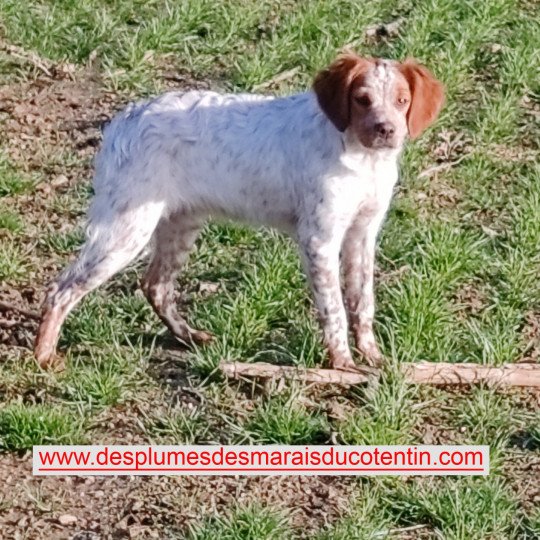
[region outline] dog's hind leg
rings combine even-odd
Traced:
[[[175,300],[174,281],[178,272],[187,260],[190,252],[200,232],[203,222],[200,218],[179,211],[171,216],[162,218],[159,223],[154,234],[154,251],[148,268],[142,282],[143,291],[156,313],[175,337],[185,344],[208,342],[212,336],[207,332],[191,328],[184,318],[177,311]]]
[[[56,347],[62,324],[75,305],[87,294],[106,281],[132,261],[141,251],[150,239],[164,209],[163,203],[149,202],[117,211],[107,202],[102,199],[93,201],[94,216],[91,215],[86,241],[77,260],[67,268],[50,286],[43,307],[42,316],[35,343],[34,352],[36,359],[43,368],[54,360]]]

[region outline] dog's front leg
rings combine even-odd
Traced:
[[[382,215],[368,221],[362,216],[357,217],[347,232],[345,236],[342,248],[342,256],[345,304],[347,309],[356,347],[369,364],[376,367],[382,366],[383,358],[376,343],[373,328],[373,323],[375,307],[374,290],[374,269],[376,238],[383,216]]]
[[[306,272],[310,280],[316,306],[324,335],[324,341],[328,350],[331,367],[335,369],[356,369],[348,343],[348,331],[347,318],[340,287],[339,258],[339,243],[321,240],[319,235],[310,235],[304,238],[300,238],[300,245],[303,255]]]

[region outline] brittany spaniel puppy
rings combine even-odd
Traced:
[[[349,325],[358,351],[370,365],[379,366],[382,359],[373,334],[374,300],[373,279],[376,236],[387,211],[398,176],[398,160],[407,136],[415,138],[436,119],[444,100],[443,87],[426,68],[411,60],[403,62],[363,58],[347,52],[316,76],[311,91],[280,98],[256,95],[221,95],[208,91],[172,92],[152,100],[128,106],[105,130],[102,149],[97,157],[94,184],[95,195],[89,213],[86,242],[77,260],[56,279],[47,292],[35,346],[35,356],[42,367],[53,361],[59,333],[66,316],[83,297],[134,260],[149,242],[154,247],[141,287],[158,316],[182,343],[203,343],[212,338],[207,332],[191,328],[175,308],[174,281],[208,217],[236,219],[276,227],[290,234],[298,244],[313,292],[332,368],[356,369],[348,342]],[[340,265],[343,272],[343,296],[340,278]]]

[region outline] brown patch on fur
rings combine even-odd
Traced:
[[[339,131],[343,132],[349,126],[351,113],[350,108],[350,94],[353,83],[359,79],[373,64],[373,60],[360,57],[352,53],[344,53],[337,58],[328,68],[320,72],[315,78],[313,85],[320,107]]]
[[[408,81],[412,97],[410,106],[407,115],[407,119],[410,137],[414,139],[420,135],[425,129],[435,121],[444,103],[444,87],[426,68],[412,59],[408,59],[403,63],[397,66],[399,70],[405,77]]]

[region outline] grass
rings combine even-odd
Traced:
[[[44,236],[43,241],[43,245],[53,253],[66,255],[71,254],[78,250],[84,241],[84,237],[83,232],[79,230],[71,231],[57,233],[50,233]]]
[[[116,302],[112,304],[106,300],[103,295],[94,295],[77,310],[66,326],[63,338],[66,345],[72,343],[84,343],[88,345],[95,345],[105,342],[110,343],[120,340],[127,344],[132,340],[140,340],[148,320],[152,321],[151,309],[145,299],[121,289],[115,292]]]
[[[209,431],[208,417],[199,410],[195,409],[187,409],[175,407],[152,415],[146,422],[146,432],[151,440],[157,441],[161,444],[169,443],[172,444],[200,444],[207,441],[207,435]]]
[[[340,437],[345,444],[360,445],[374,445],[378,444],[391,445],[397,445],[412,444],[414,440],[412,429],[418,418],[418,414],[413,407],[415,392],[405,385],[402,379],[389,374],[369,397],[366,402],[360,403],[361,407],[356,408],[345,417],[339,426]]]
[[[84,427],[82,419],[77,415],[70,414],[65,408],[41,404],[31,405],[14,403],[1,407],[0,412],[0,450],[19,451],[30,450],[33,445],[60,444],[74,444],[81,443],[84,439]]]
[[[379,240],[376,330],[382,350],[391,361],[386,378],[372,392],[337,392],[289,387],[268,392],[224,382],[215,371],[221,360],[263,361],[311,367],[324,362],[324,351],[304,278],[293,243],[274,231],[249,229],[233,224],[208,224],[178,285],[180,307],[193,325],[212,331],[217,338],[208,346],[174,356],[164,345],[168,334],[136,290],[143,266],[137,264],[88,297],[68,318],[60,345],[68,351],[65,374],[42,374],[18,348],[8,349],[0,368],[0,444],[3,452],[23,451],[40,442],[96,441],[123,442],[125,431],[136,440],[165,444],[248,443],[293,444],[420,444],[432,438],[443,444],[490,444],[493,473],[487,478],[394,478],[357,480],[348,499],[330,498],[323,503],[340,507],[339,517],[321,518],[315,509],[284,508],[217,504],[178,526],[192,538],[393,538],[410,526],[412,537],[502,539],[540,538],[540,515],[523,486],[534,471],[520,477],[516,471],[538,457],[540,446],[539,418],[532,397],[483,387],[467,392],[407,387],[395,374],[398,362],[423,360],[499,364],[537,357],[540,307],[540,200],[539,133],[536,120],[540,91],[535,65],[539,63],[538,9],[533,2],[432,0],[409,2],[335,0],[299,2],[125,0],[121,2],[29,1],[0,0],[1,38],[53,62],[72,62],[83,77],[89,64],[97,66],[103,88],[117,92],[119,101],[160,91],[175,77],[207,81],[213,89],[286,93],[307,87],[313,75],[346,44],[362,53],[399,58],[414,56],[426,63],[447,86],[447,102],[439,122],[404,151],[399,188]],[[7,151],[13,144],[8,131],[0,139],[0,283],[25,290],[30,275],[43,285],[81,245],[81,217],[90,197],[88,158],[70,151],[32,172],[23,161],[8,160]],[[8,85],[40,77],[37,68],[1,53],[0,72]],[[64,171],[81,170],[81,180],[31,201],[36,181]],[[367,28],[399,20],[398,34],[379,38],[366,36]],[[161,537],[175,537],[175,519],[156,510],[154,522],[164,527]],[[439,163],[446,167],[422,176]]]
[[[187,537],[191,540],[210,540],[214,538],[219,538],[225,540],[276,540],[288,538],[291,532],[284,517],[275,512],[255,506],[249,507],[237,507],[230,516],[210,518],[203,524],[192,528]]]
[[[398,515],[400,523],[427,523],[441,532],[443,537],[453,540],[463,540],[470,538],[471,530],[476,538],[514,538],[519,534],[520,520],[516,519],[517,509],[516,501],[508,494],[506,487],[500,480],[489,478],[478,479],[465,478],[457,482],[451,478],[438,481],[428,481],[420,488],[399,486],[387,503],[392,503],[392,512]]]
[[[519,538],[525,529],[518,513],[517,503],[500,480],[487,478],[441,479],[426,478],[419,482],[409,482],[402,479],[384,478],[361,486],[359,496],[351,506],[351,512],[332,527],[320,533],[317,538],[321,540],[339,540],[349,538],[362,538],[393,537],[401,531],[405,532],[412,526],[412,533],[417,532],[424,537],[438,537],[455,540],[467,540],[472,535],[476,538]]]
[[[391,527],[393,522],[391,513],[388,509],[388,505],[382,499],[382,494],[384,490],[381,483],[377,482],[373,482],[369,486],[362,484],[358,486],[357,496],[354,502],[350,506],[349,513],[335,523],[321,531],[314,537],[318,540],[347,540],[353,538],[365,538],[388,537],[388,532]]]
[[[255,410],[246,427],[256,442],[268,444],[300,445],[304,444],[318,444],[326,442],[329,437],[329,424],[324,414],[316,410],[309,410],[301,400],[298,392],[291,392],[290,396],[285,395],[262,403]]]
[[[35,182],[33,179],[26,174],[18,170],[10,160],[6,156],[3,152],[0,152],[0,197],[13,196],[22,194],[31,190]]]
[[[87,408],[102,407],[111,407],[129,399],[136,390],[140,379],[140,369],[134,363],[135,359],[133,354],[129,354],[125,349],[121,351],[113,348],[107,355],[82,359],[74,358],[62,383],[63,398],[76,404],[84,404]]]
[[[0,208],[0,230],[6,231],[10,233],[19,233],[24,229],[24,225],[23,221],[20,216],[16,212],[10,211],[7,207],[2,205]]]
[[[15,281],[23,276],[28,266],[26,255],[22,251],[18,244],[11,240],[6,240],[0,247],[0,280],[4,281]]]

